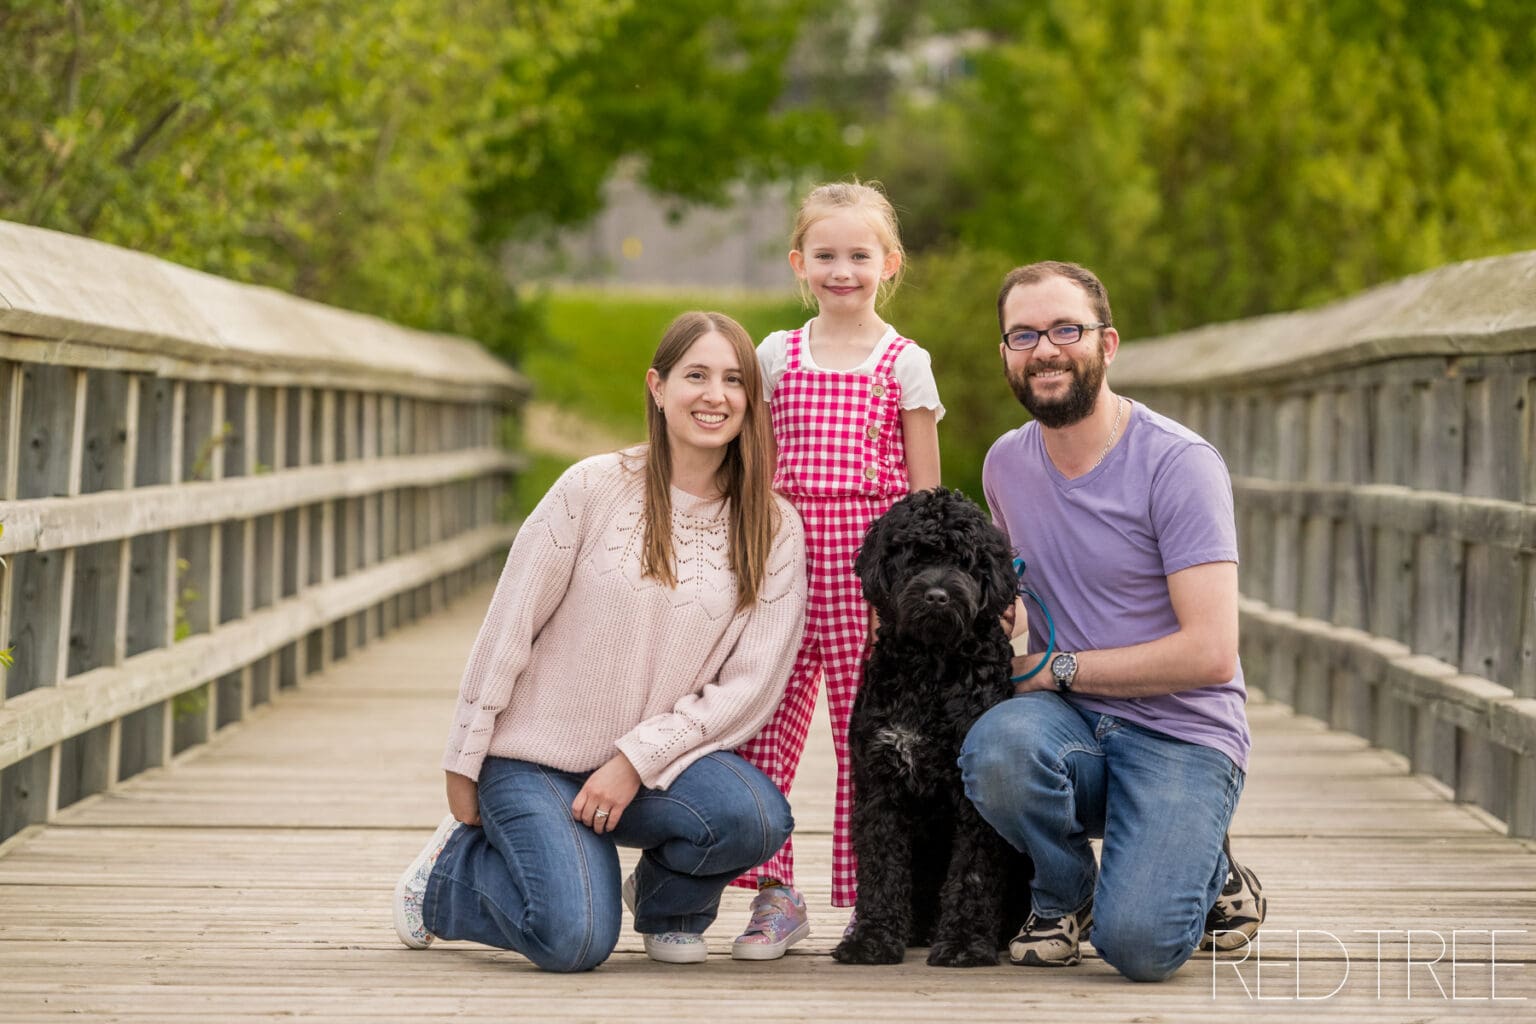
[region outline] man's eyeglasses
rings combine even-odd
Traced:
[[[1036,347],[1043,336],[1048,337],[1056,346],[1068,346],[1079,342],[1087,331],[1108,327],[1107,323],[1074,324],[1068,323],[1055,325],[1044,331],[1022,328],[1002,333],[1002,339],[1007,348],[1016,351],[1027,351]]]

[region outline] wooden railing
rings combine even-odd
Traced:
[[[240,285],[108,245],[0,222],[0,620],[0,646],[14,657],[0,692],[0,841],[78,799],[173,758],[354,648],[438,605],[498,569],[514,531],[508,484],[523,462],[503,445],[510,416],[527,390],[520,376],[470,341],[411,330],[261,288]]]
[[[1536,252],[1443,267],[1319,309],[1222,324],[1123,347],[1111,375],[1117,387],[1187,424],[1220,448],[1233,477],[1240,537],[1243,665],[1250,680],[1274,698],[1408,756],[1414,771],[1430,774],[1505,822],[1514,836],[1536,835]]]

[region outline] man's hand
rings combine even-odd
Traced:
[[[1011,662],[1011,677],[1016,679],[1032,671],[1037,665],[1041,668],[1029,678],[1015,683],[1015,693],[1020,694],[1035,691],[1055,689],[1055,682],[1046,664],[1046,655],[1033,652],[1028,654],[1016,655]]]

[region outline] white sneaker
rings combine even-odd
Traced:
[[[708,946],[700,934],[681,932],[665,932],[652,934],[643,934],[644,949],[652,960],[663,963],[682,964],[700,963],[707,960]],[[632,873],[624,882],[621,891],[623,902],[634,917],[636,904],[636,880]]]
[[[393,914],[397,935],[405,946],[415,949],[426,949],[435,937],[425,929],[423,918],[423,902],[427,883],[434,865],[449,839],[461,825],[451,814],[443,819],[429,841],[400,877],[394,891]]]

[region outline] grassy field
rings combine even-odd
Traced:
[[[589,290],[552,292],[544,299],[552,341],[547,345],[526,355],[523,370],[534,382],[537,400],[555,403],[597,423],[634,435],[643,415],[645,370],[666,326],[677,314],[690,309],[719,310],[740,321],[755,341],[771,331],[800,325],[810,316],[794,295],[627,292]]]
[[[631,438],[643,435],[644,375],[664,329],[677,314],[690,309],[718,310],[738,319],[755,341],[774,330],[800,326],[811,316],[794,294],[635,291],[595,290],[555,290],[541,297],[549,326],[550,341],[527,351],[521,369],[533,381],[535,401],[550,402],[622,437]],[[530,447],[533,464],[520,478],[518,504],[526,512],[571,461]]]

